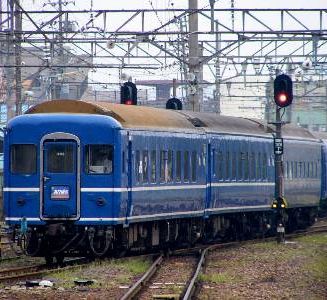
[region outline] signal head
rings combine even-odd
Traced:
[[[291,78],[288,76],[284,74],[277,76],[275,80],[274,81],[274,99],[277,106],[281,107],[285,107],[291,104],[293,99],[292,82]]]

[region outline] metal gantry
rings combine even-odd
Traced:
[[[209,1],[205,7],[199,7],[197,0],[189,0],[183,9],[171,7],[163,9],[98,9],[91,0],[91,7],[80,9],[68,1],[45,1],[43,6],[35,7],[18,0],[1,1],[0,26],[1,63],[8,78],[16,78],[19,84],[19,72],[25,73],[38,74],[48,70],[49,86],[53,86],[54,81],[58,81],[58,74],[64,74],[71,69],[104,72],[112,76],[92,76],[100,85],[119,85],[122,74],[127,73],[135,79],[172,79],[176,77],[182,81],[186,100],[194,110],[203,110],[205,105],[212,104],[208,109],[219,112],[223,97],[266,98],[267,84],[277,74],[284,71],[301,83],[311,83],[310,88],[297,97],[310,96],[310,90],[326,86],[327,66],[327,9],[243,9],[233,8],[234,0],[231,8],[219,8],[219,2]],[[206,97],[203,90],[210,87],[214,93]],[[324,95],[315,95],[317,102],[325,102]],[[23,60],[27,53],[36,59]],[[18,91],[17,98],[22,98]]]

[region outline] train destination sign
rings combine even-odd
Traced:
[[[283,153],[283,139],[281,138],[274,138],[274,154],[277,155],[282,155]]]

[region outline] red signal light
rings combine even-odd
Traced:
[[[278,95],[278,99],[281,103],[285,103],[287,100],[287,95],[283,93],[282,93]]]
[[[125,101],[125,105],[132,105],[133,103],[131,99],[129,99]]]

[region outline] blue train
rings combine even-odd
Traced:
[[[274,195],[274,178],[273,129],[261,121],[185,111],[178,111],[96,102],[88,102],[69,100],[54,100],[34,106],[25,114],[10,121],[6,130],[4,146],[4,198],[6,222],[17,232],[24,235],[26,252],[31,255],[44,256],[49,263],[55,258],[59,261],[64,257],[80,255],[101,256],[133,249],[147,249],[195,242],[199,240],[224,239],[247,236],[261,236],[276,231],[275,215],[271,205]],[[283,127],[284,145],[284,168],[287,228],[292,229],[309,225],[314,222],[320,200],[326,197],[326,164],[327,140],[314,135],[307,130],[288,125]]]

